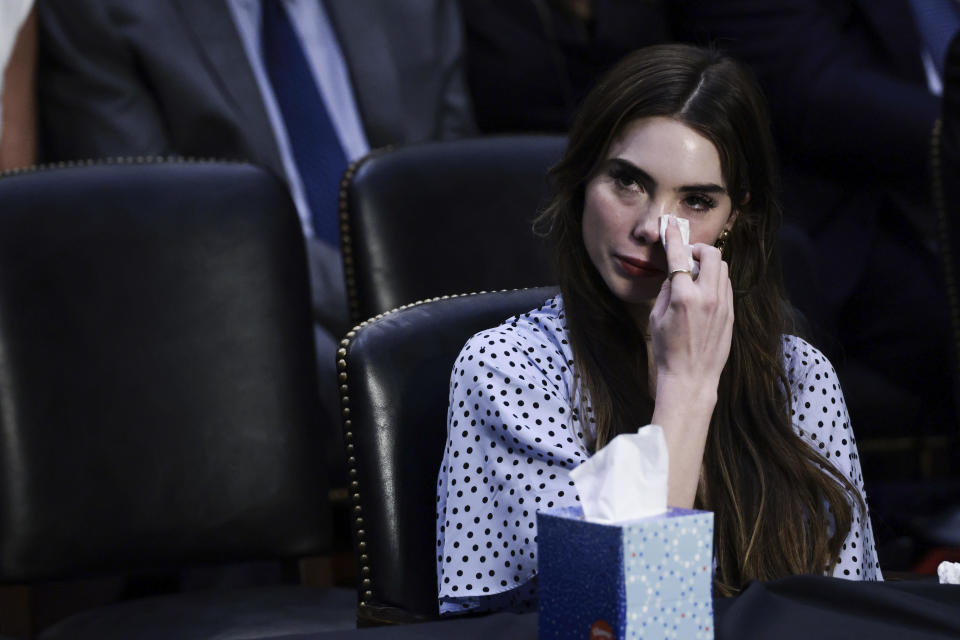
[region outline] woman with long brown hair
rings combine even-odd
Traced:
[[[553,240],[561,294],[540,307],[472,337],[461,352],[452,373],[447,445],[438,483],[437,560],[441,612],[532,607],[536,596],[536,510],[575,504],[578,498],[568,472],[615,437],[651,423],[662,426],[669,455],[668,505],[712,510],[715,515],[715,585],[722,594],[734,593],[747,582],[803,573],[825,573],[856,579],[881,579],[853,435],[834,369],[819,351],[795,335],[774,252],[780,218],[774,153],[764,101],[754,80],[738,63],[716,52],[683,45],[662,45],[641,50],[625,58],[601,80],[580,109],[563,160],[551,170],[557,193],[539,221]],[[676,218],[686,219],[699,275],[692,271]],[[661,238],[660,218],[670,220]]]

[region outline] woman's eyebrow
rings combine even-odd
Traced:
[[[676,191],[680,193],[702,192],[703,193],[717,193],[726,194],[726,189],[719,185],[711,183],[706,184],[685,185],[677,188]]]
[[[626,159],[620,158],[612,158],[610,162],[617,165],[620,169],[628,174],[632,178],[647,185],[656,187],[657,183],[649,174]]]

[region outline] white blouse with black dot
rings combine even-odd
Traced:
[[[594,436],[590,420],[580,420],[579,394],[575,394],[572,352],[568,344],[561,298],[557,295],[536,309],[512,318],[497,327],[474,335],[464,346],[452,371],[448,415],[448,437],[437,486],[437,569],[441,614],[488,610],[533,610],[536,605],[536,510],[575,504],[580,499],[568,473],[590,455],[588,447]],[[817,349],[798,337],[784,336],[785,369],[792,389],[794,430],[854,483],[866,501],[856,446],[845,403],[832,365]],[[854,507],[854,521],[832,575],[863,580],[881,580],[870,519]]]

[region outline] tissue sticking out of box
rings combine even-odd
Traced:
[[[577,489],[586,520],[604,523],[616,523],[634,520],[664,513],[667,509],[668,455],[662,428],[658,425],[649,425],[641,428],[636,434],[621,434],[570,473]]]
[[[939,564],[937,572],[938,574],[940,584],[960,584],[960,563],[944,561]]]
[[[674,218],[677,222],[684,248],[688,258],[688,266],[694,279],[699,275],[699,262],[692,257],[692,246],[689,241],[690,228],[689,225],[689,220],[670,215],[663,215],[659,217],[659,232],[661,240],[666,250],[667,242],[666,229],[670,218]]]

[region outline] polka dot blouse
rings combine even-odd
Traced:
[[[536,605],[536,512],[540,509],[569,506],[580,500],[568,473],[590,456],[589,447],[594,435],[589,420],[582,421],[560,296],[548,300],[539,308],[509,319],[498,327],[475,334],[461,350],[451,376],[447,442],[437,488],[437,569],[441,614],[489,610],[533,610]],[[859,459],[844,400],[832,364],[816,349],[798,337],[784,336],[785,369],[792,388],[794,430],[856,485],[865,499]],[[882,580],[869,517],[855,508],[854,521],[832,575],[861,580]]]

